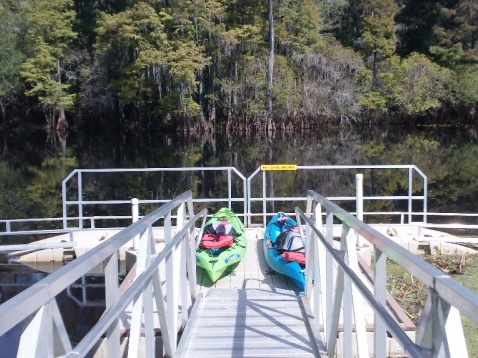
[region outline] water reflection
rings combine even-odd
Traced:
[[[79,168],[139,168],[232,166],[248,177],[262,164],[332,165],[355,165],[414,164],[428,177],[428,210],[434,212],[463,212],[476,213],[478,208],[478,196],[476,155],[478,151],[476,127],[423,127],[410,129],[402,126],[360,128],[343,126],[319,128],[313,132],[273,132],[266,136],[232,132],[210,132],[199,135],[188,135],[172,132],[150,133],[120,133],[116,132],[90,133],[68,132],[59,136],[55,133],[50,137],[41,129],[26,132],[22,135],[2,137],[4,153],[0,167],[0,192],[3,204],[0,208],[0,217],[4,219],[39,217],[62,217],[61,194],[61,181],[73,170]],[[207,198],[228,190],[223,177],[201,172],[192,176],[181,174],[150,174],[140,178],[126,175],[86,178],[83,186],[86,199],[106,198],[123,200],[134,197],[145,199],[169,198],[186,190],[193,190],[195,196]],[[58,296],[58,303],[72,340],[78,342],[104,310],[104,279],[101,275],[94,274],[82,278]],[[310,173],[291,173],[279,175],[270,186],[274,192],[300,196],[304,194],[304,189],[314,189],[327,196],[336,194],[338,187],[342,195],[353,195],[354,173],[346,174],[338,170]],[[8,258],[0,257],[0,303],[4,302],[59,268],[57,263],[45,263],[30,267],[9,262]],[[364,173],[364,195],[401,195],[407,190],[404,180],[393,172],[373,173]],[[18,327],[0,338],[10,343],[0,342],[1,347],[13,347],[11,340],[18,340]],[[383,211],[389,209],[388,204],[372,203],[366,210]],[[109,215],[109,208],[103,208],[97,213],[86,207],[84,215]],[[269,211],[288,211],[287,203],[276,203]],[[413,183],[416,193],[423,191],[423,185]],[[73,184],[69,189],[73,192],[79,188]]]
[[[55,132],[48,138],[43,130],[29,132],[22,145],[15,139],[5,137],[5,144],[4,167],[0,166],[0,195],[6,197],[0,211],[0,218],[39,217],[62,217],[61,182],[75,168],[141,168],[234,166],[247,178],[262,164],[337,165],[357,165],[414,164],[428,177],[428,210],[439,212],[477,212],[478,187],[474,183],[478,170],[476,164],[477,140],[475,127],[430,127],[408,128],[401,126],[367,127],[331,126],[307,132],[298,131],[272,132],[266,136],[249,132],[211,132],[189,135],[173,132],[117,132],[109,131],[93,133],[70,131],[59,136]],[[224,189],[224,179],[204,172],[195,176],[165,174],[159,175],[152,174],[139,178],[130,176],[94,177],[83,186],[86,199],[108,198],[113,200],[137,197],[143,199],[162,199],[190,189],[199,197],[206,198]],[[304,188],[315,188],[325,195],[336,195],[337,187],[343,192],[353,192],[353,173],[321,172],[316,174],[298,175],[290,179],[274,181],[274,190],[304,195]],[[364,177],[365,195],[399,195],[407,190],[403,179],[391,172],[380,175],[371,174]],[[376,206],[369,209],[384,210],[388,208]],[[419,185],[413,188],[418,193],[423,189]],[[78,188],[73,185],[70,189],[73,194]],[[101,214],[110,214],[106,208]]]
[[[76,345],[98,320],[105,310],[105,291],[104,274],[96,272],[83,276],[56,297],[56,300],[72,344]],[[61,262],[51,263],[38,263],[26,265],[10,261],[8,255],[0,255],[0,305],[39,281],[55,270],[63,266]],[[2,348],[2,357],[16,357],[20,337],[29,319],[16,326],[0,338],[0,344]],[[123,273],[119,277],[120,282],[125,277]]]

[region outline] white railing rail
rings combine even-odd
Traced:
[[[40,218],[18,219],[6,219],[0,220],[0,236],[19,236],[69,233],[77,231],[79,229],[71,226],[67,229],[62,229],[64,217],[56,218]],[[450,220],[454,220],[454,223],[442,224],[437,224],[429,222],[425,223],[421,222],[412,222],[409,224],[424,228],[477,230],[478,228],[478,213],[445,213],[427,212],[427,219],[436,218],[437,221]],[[83,229],[96,229],[100,230],[109,229],[118,229],[126,227],[132,220],[132,215],[128,216],[85,216],[81,219],[90,224]],[[400,211],[381,212],[363,212],[364,219],[367,223],[367,217],[385,217],[388,219],[384,221],[387,225],[391,223],[402,224],[409,223],[405,219],[411,213]],[[55,228],[45,229],[27,229],[17,228],[15,224],[29,224],[34,225],[34,223],[46,223]],[[68,221],[78,221],[80,217],[69,217]],[[261,213],[259,214],[245,214],[249,217],[265,215]],[[110,225],[98,225],[99,220],[103,223],[112,222]],[[464,220],[476,222],[477,224],[471,224],[463,223]],[[411,212],[412,216],[424,214],[420,212]],[[124,221],[125,225],[118,225],[119,221]],[[350,214],[355,215],[355,212],[349,211]],[[397,218],[389,223],[392,218]],[[266,215],[272,215],[272,212]]]
[[[85,199],[84,194],[85,181],[89,175],[96,175],[116,173],[120,174],[131,173],[137,174],[168,173],[179,173],[183,174],[187,173],[200,175],[202,173],[209,172],[222,173],[227,175],[227,195],[222,197],[208,198],[194,198],[193,203],[201,203],[222,202],[231,209],[232,204],[237,202],[242,203],[244,215],[245,216],[247,207],[246,204],[246,179],[236,168],[225,166],[223,167],[192,167],[148,168],[122,168],[94,169],[74,169],[62,182],[63,229],[67,229],[70,222],[69,213],[69,208],[75,208],[78,219],[78,228],[83,229],[83,220],[85,219],[84,210],[85,206],[94,205],[120,205],[129,204],[131,200],[89,200]],[[162,204],[168,202],[172,198],[160,198],[149,200],[139,200],[139,204]],[[76,186],[76,199],[70,199],[71,194],[69,190],[69,185],[73,180],[77,180],[73,188]],[[233,180],[235,177],[239,177],[239,187],[234,185]],[[233,191],[240,192],[240,196],[233,197]],[[234,210],[240,216],[240,211]]]
[[[273,177],[279,173],[289,172],[293,174],[299,172],[304,174],[311,171],[334,170],[347,171],[350,173],[351,181],[357,171],[384,171],[392,169],[405,171],[406,179],[408,183],[407,191],[407,195],[378,196],[364,195],[363,200],[403,200],[407,201],[408,210],[405,213],[409,223],[412,222],[413,214],[413,201],[422,201],[422,211],[414,213],[423,217],[423,222],[427,223],[427,177],[421,170],[414,165],[312,165],[302,166],[298,165],[293,169],[281,170],[277,171],[271,170],[262,170],[260,166],[247,179],[247,190],[248,218],[247,225],[251,226],[251,218],[254,216],[262,216],[262,225],[266,226],[268,219],[267,215],[273,216],[278,210],[273,210],[268,214],[268,204],[278,202],[304,202],[308,199],[305,197],[281,197],[274,195]],[[423,195],[414,194],[413,181],[415,173],[422,182]],[[328,196],[327,198],[332,201],[355,201],[355,192],[354,195],[346,196]],[[262,208],[254,214],[253,203],[262,203]],[[255,180],[255,191],[252,186],[253,181],[257,178],[262,171],[261,181]],[[256,196],[257,189],[261,190],[261,196]],[[311,189],[309,182],[305,182],[309,187],[304,189]],[[318,181],[316,184],[319,189],[320,185]],[[337,188],[343,189],[343,187],[338,185]],[[298,181],[292,179],[290,183]]]
[[[196,293],[196,272],[194,256],[195,250],[196,224],[201,218],[203,227],[207,216],[206,208],[194,216],[192,194],[188,191],[172,200],[43,279],[33,286],[20,293],[0,306],[0,336],[34,314],[34,318],[27,325],[21,336],[17,357],[32,357],[64,355],[68,357],[85,357],[104,334],[109,357],[120,357],[120,320],[127,307],[132,307],[128,356],[137,358],[140,347],[139,338],[144,336],[143,347],[148,356],[154,356],[154,330],[155,314],[160,323],[164,351],[166,356],[173,356],[177,345],[177,333],[187,320],[189,311],[199,297]],[[55,297],[81,277],[91,271],[101,263],[105,263],[105,296],[106,308],[102,317],[80,342],[74,348],[71,344],[56,302]],[[136,278],[126,291],[120,291],[118,285],[119,263],[118,252],[122,246],[130,243],[136,235],[140,235],[140,241],[136,266]],[[161,252],[155,253],[155,239],[152,235],[153,227],[159,220],[164,228],[165,246]],[[173,226],[173,211],[176,211],[176,222]],[[160,272],[159,264],[165,266],[165,272]],[[177,325],[180,317],[181,324]]]
[[[308,191],[306,215],[300,208],[296,208],[297,220],[301,225],[305,225],[307,254],[306,275],[307,281],[305,294],[312,306],[317,324],[323,325],[328,354],[332,357],[335,353],[340,313],[342,308],[344,330],[343,349],[344,357],[352,357],[353,323],[356,329],[356,346],[359,357],[369,357],[364,318],[361,315],[363,300],[367,301],[375,313],[373,357],[386,357],[387,330],[400,345],[408,357],[467,357],[467,350],[459,313],[463,314],[478,325],[478,294],[462,285],[427,262],[410,252],[314,191]],[[415,342],[402,330],[396,320],[386,309],[387,258],[391,259],[429,288],[429,294],[420,324],[417,329]],[[374,282],[372,291],[362,281],[357,258],[357,237],[362,236],[366,245],[374,245]],[[342,231],[339,250],[334,247],[334,221],[342,223]],[[321,221],[325,210],[325,225]],[[334,264],[337,268],[334,274]]]

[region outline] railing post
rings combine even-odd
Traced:
[[[387,288],[386,284],[387,278],[387,259],[384,253],[375,246],[374,251],[375,262],[374,265],[374,298],[385,308],[387,303],[386,300]],[[386,342],[387,338],[386,327],[376,312],[374,315],[374,353],[375,357],[386,357]]]
[[[263,224],[265,228],[267,224],[267,219],[266,215],[267,211],[267,203],[266,199],[267,195],[267,191],[266,184],[267,186],[266,177],[266,172],[264,171],[262,171],[263,189],[263,199],[262,197],[263,203]]]
[[[131,198],[132,212],[132,221],[133,223],[139,220],[139,201],[137,198],[133,198],[132,200]],[[139,237],[138,235],[133,238],[133,248],[134,250],[138,250],[138,245]]]
[[[113,307],[118,301],[120,297],[118,290],[118,253],[114,253],[106,262],[105,269],[105,299],[106,309]],[[117,318],[114,323],[108,328],[106,338],[108,353],[111,356],[120,356],[120,340],[119,321]],[[83,274],[82,279],[85,277]]]
[[[355,176],[356,188],[356,217],[361,221],[363,221],[363,174],[356,174]],[[361,247],[364,246],[363,239],[358,233],[356,236],[356,242],[357,246]]]
[[[412,223],[413,201],[412,203],[413,197],[413,190],[412,186],[413,182],[413,173],[412,168],[409,168],[408,173],[409,186],[408,191],[408,223],[410,224]]]
[[[80,170],[78,173],[78,202],[79,200],[78,208],[79,224],[79,228],[82,229],[83,227],[83,206],[82,189],[83,185],[82,178],[82,173]]]
[[[231,201],[232,195],[232,183],[231,170],[230,167],[227,171],[228,177],[228,207],[231,211],[232,209],[232,199]]]

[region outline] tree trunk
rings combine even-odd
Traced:
[[[4,123],[6,122],[6,105],[4,103],[0,103],[1,110],[2,116]]]
[[[68,123],[66,119],[65,113],[63,108],[61,108],[56,126],[56,130],[63,133],[67,131],[68,129]]]
[[[272,120],[272,113],[273,109],[272,100],[273,73],[274,65],[274,30],[273,7],[273,0],[268,0],[269,25],[269,58],[267,78],[267,88],[266,97],[267,103],[266,102],[267,119],[269,125]]]

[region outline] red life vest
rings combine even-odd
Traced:
[[[305,265],[306,261],[305,253],[303,252],[297,252],[287,251],[282,253],[282,258],[288,261],[298,262],[301,265]]]
[[[232,235],[223,234],[217,235],[219,234],[204,234],[200,244],[200,247],[206,249],[213,249],[227,247],[233,246],[234,238]]]

